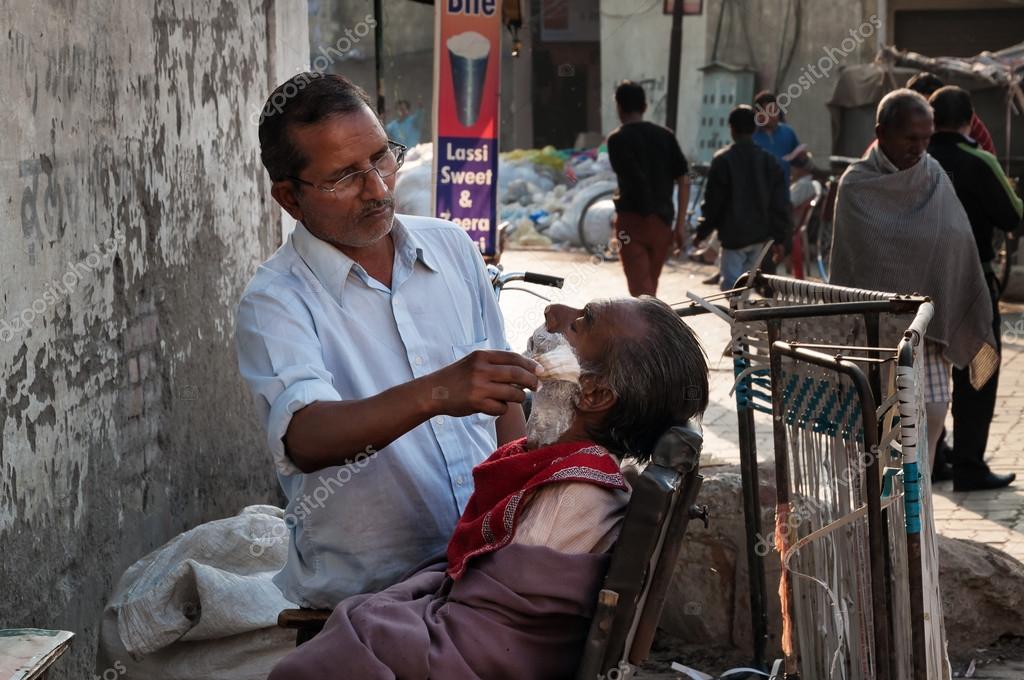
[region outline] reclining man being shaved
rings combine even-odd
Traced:
[[[543,367],[525,438],[503,445],[473,471],[475,489],[454,531],[444,558],[380,593],[350,597],[336,607],[322,632],[280,661],[269,680],[357,679],[362,680],[456,680],[512,678],[566,678],[574,675],[630,490],[618,467],[625,456],[644,463],[662,432],[703,413],[708,401],[707,361],[693,333],[666,304],[646,296],[636,299],[593,302],[580,310],[558,305],[547,308],[545,328],[535,333],[526,352]]]

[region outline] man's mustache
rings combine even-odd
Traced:
[[[393,209],[394,205],[394,198],[390,196],[384,199],[369,201],[363,205],[364,207],[360,214],[360,218],[364,217],[385,207]]]

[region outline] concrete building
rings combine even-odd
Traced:
[[[127,566],[173,536],[204,521],[233,514],[246,504],[278,501],[277,486],[247,391],[238,375],[232,341],[235,303],[255,268],[280,242],[281,220],[259,159],[256,121],[271,86],[309,63],[305,0],[252,0],[219,4],[99,0],[87,3],[2,0],[0,80],[5,112],[0,118],[0,231],[0,373],[4,378],[0,405],[0,627],[64,628],[78,634],[70,654],[52,671],[51,678],[92,678],[99,618],[110,589]]]
[[[682,64],[677,135],[687,157],[697,158],[703,85],[700,68],[714,61],[748,68],[755,73],[755,90],[768,89],[788,93],[791,101],[786,118],[817,159],[825,159],[833,151],[828,107],[839,67],[871,62],[881,44],[892,44],[933,56],[966,56],[1010,46],[1020,41],[1019,27],[1024,24],[1024,7],[1012,0],[811,0],[750,0],[706,0],[686,5],[703,4],[700,15],[684,17]],[[612,95],[616,83],[625,78],[643,82],[651,99],[648,119],[664,123],[671,21],[669,0],[600,0],[601,36],[602,129],[607,133],[618,125]]]

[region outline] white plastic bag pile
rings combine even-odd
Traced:
[[[605,151],[595,157],[579,156],[567,160],[551,148],[538,150],[518,150],[500,155],[498,177],[498,220],[509,223],[506,233],[510,245],[566,247],[581,245],[580,224],[582,217],[588,242],[602,242],[607,240],[610,230],[613,208],[610,198],[617,185]],[[396,212],[419,215],[430,215],[433,144],[425,143],[410,149],[396,183]]]
[[[285,565],[288,546],[288,531],[281,508],[260,505],[247,507],[237,516],[205,523],[178,536],[129,567],[118,584],[104,612],[101,627],[98,668],[115,668],[122,680],[192,680],[199,677],[223,680],[264,680],[276,663],[295,646],[295,631],[278,628],[276,622],[280,610],[297,607],[284,598],[271,578]]]

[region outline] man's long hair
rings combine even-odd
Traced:
[[[708,405],[709,391],[707,358],[694,333],[667,304],[653,297],[643,296],[639,298],[642,319],[646,326],[641,338],[626,337],[614,339],[603,358],[595,364],[584,366],[584,371],[597,373],[617,396],[616,404],[608,413],[598,432],[587,433],[593,440],[618,455],[631,457],[641,462],[648,461],[658,440],[670,426],[684,424],[692,418],[702,416]]]

